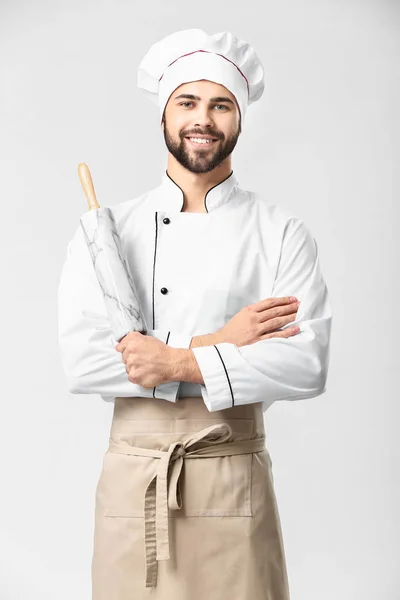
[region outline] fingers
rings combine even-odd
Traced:
[[[293,336],[297,334],[301,331],[299,326],[294,326],[284,329],[286,330],[268,333],[260,337],[259,339],[276,338],[288,338]]]
[[[292,315],[296,315],[298,310],[299,303],[292,303],[285,306],[280,306],[273,308],[265,310],[257,314],[260,323],[263,323],[269,320],[269,324],[273,326],[274,329],[283,325],[289,322],[294,319],[287,317],[292,317]]]
[[[297,302],[297,298],[292,296],[286,297],[279,297],[275,298],[275,297],[264,299],[258,302],[253,304],[252,306],[255,311],[260,312],[269,309],[281,306],[286,306]]]
[[[296,314],[292,314],[285,317],[281,317],[273,319],[267,321],[262,324],[261,331],[266,333],[273,332],[292,322],[296,319]]]

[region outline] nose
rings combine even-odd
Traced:
[[[212,114],[212,108],[202,107],[198,107],[198,110],[196,111],[195,120],[194,126],[199,127],[210,127],[214,126],[214,122]]]

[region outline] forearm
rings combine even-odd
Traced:
[[[193,336],[191,341],[190,344],[189,348],[204,346],[208,346],[216,344],[221,342],[222,340],[220,338],[218,333],[212,333],[214,334],[209,334],[197,336]]]
[[[171,348],[172,351],[171,370],[169,381],[182,381],[203,384],[204,386],[204,381],[196,359],[191,349],[191,348],[205,346],[211,346],[222,341],[217,333],[198,336],[193,336],[190,344],[189,349],[175,348]]]

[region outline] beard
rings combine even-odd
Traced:
[[[232,152],[236,145],[239,136],[241,132],[240,124],[237,132],[225,140],[221,140],[221,134],[217,135],[213,132],[207,131],[207,134],[218,139],[216,143],[216,149],[208,151],[200,150],[197,152],[188,146],[185,136],[181,136],[180,144],[174,141],[168,131],[167,123],[164,116],[164,139],[168,150],[181,165],[192,173],[204,173],[212,171],[224,161]],[[191,137],[195,137],[194,133]]]

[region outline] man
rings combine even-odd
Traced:
[[[332,314],[326,285],[320,270],[317,244],[302,220],[254,193],[240,188],[231,168],[231,155],[240,134],[248,105],[260,98],[264,89],[262,65],[250,45],[226,32],[210,36],[198,29],[178,32],[152,45],[139,68],[139,87],[159,105],[162,131],[168,151],[168,166],[159,186],[135,199],[112,207],[147,322],[152,324],[146,335],[132,331],[118,343],[113,339],[102,294],[79,226],[69,245],[59,284],[59,341],[70,392],[79,394],[98,393],[105,400],[115,402],[110,438],[97,488],[91,600],[122,600],[148,598],[183,600],[290,600],[281,528],[273,486],[272,463],[265,442],[263,414],[274,401],[311,398],[326,392]]]

